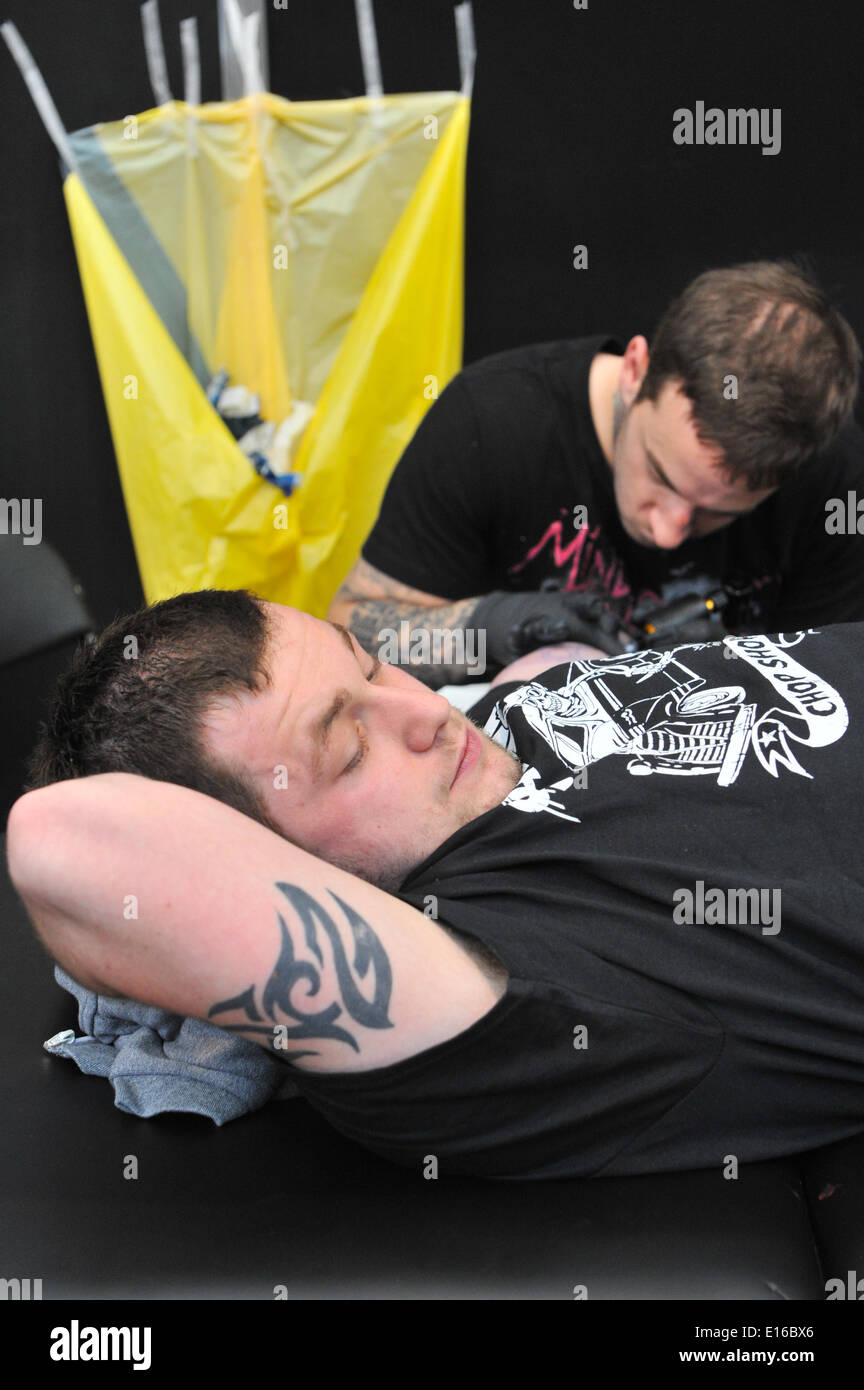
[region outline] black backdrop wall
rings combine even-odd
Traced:
[[[837,0],[817,6],[806,0],[651,0],[590,0],[584,10],[567,0],[474,0],[478,57],[468,175],[466,361],[520,343],[600,331],[649,334],[669,298],[702,268],[744,259],[804,252],[864,339],[864,268],[860,252],[864,11]],[[0,45],[2,332],[0,336],[0,495],[44,498],[44,533],[82,579],[99,622],[140,602],[141,595],[53,149],[8,52]],[[0,16],[14,21],[29,44],[69,130],[151,107],[137,0],[4,0]],[[352,0],[289,0],[287,9],[267,11],[272,90],[295,99],[346,96],[363,92]],[[452,7],[447,0],[375,0],[385,88],[390,91],[454,88],[459,82]],[[781,147],[774,156],[750,146],[681,146],[673,141],[673,111],[703,101],[707,107],[781,109]],[[160,0],[170,79],[182,91],[178,22],[191,13],[198,16],[205,100],[219,98],[216,0]],[[573,246],[587,246],[587,269],[574,269]]]

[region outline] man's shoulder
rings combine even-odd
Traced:
[[[588,381],[591,363],[599,352],[616,350],[616,340],[606,334],[588,338],[564,339],[526,345],[479,358],[462,368],[430,408],[404,452],[394,475],[403,478],[409,466],[412,471],[433,465],[436,471],[452,469],[479,482],[482,476],[477,467],[477,452],[485,454],[494,462],[496,480],[500,480],[508,460],[514,468],[523,466],[527,450],[532,460],[560,430],[560,417],[555,405],[563,400],[571,414],[590,416]],[[464,461],[470,455],[472,467],[465,473]]]
[[[426,429],[465,428],[468,418],[487,449],[492,449],[498,468],[507,456],[521,461],[526,448],[532,451],[542,447],[541,440],[555,435],[560,427],[560,407],[570,416],[590,416],[589,375],[591,364],[598,353],[620,351],[616,340],[608,334],[582,338],[553,340],[510,349],[475,360],[464,367],[449,385],[439,405],[447,401],[449,409],[442,413],[429,410]]]
[[[841,430],[830,447],[810,461],[788,485],[789,495],[796,491],[809,493],[843,485],[864,487],[864,430],[854,417]],[[779,490],[784,493],[788,489],[784,487]]]
[[[561,364],[566,370],[582,366],[586,368],[597,354],[603,351],[620,353],[621,349],[615,337],[606,333],[586,337],[559,339],[523,345],[478,358],[463,368],[457,379],[470,389],[479,386],[509,379],[529,379],[534,375],[540,382],[551,366]]]
[[[759,528],[773,530],[780,525],[784,528],[806,526],[809,540],[818,539],[824,532],[822,527],[811,533],[813,516],[824,517],[826,507],[832,499],[839,498],[846,504],[847,494],[852,490],[864,499],[864,431],[854,418],[841,431],[828,449],[814,458],[777,489],[775,493],[754,510],[751,518]]]
[[[839,434],[829,454],[838,472],[855,477],[864,484],[864,430],[858,420],[853,417]]]

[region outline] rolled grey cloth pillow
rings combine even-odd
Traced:
[[[65,1030],[42,1044],[48,1052],[73,1060],[83,1073],[107,1077],[114,1090],[116,1107],[143,1118],[171,1110],[206,1115],[219,1125],[257,1109],[274,1099],[290,1099],[300,1094],[287,1065],[250,1040],[228,1032],[207,1021],[186,1017],[127,998],[94,994],[56,965],[56,981],[77,999],[80,1036],[76,1037],[73,1030]]]

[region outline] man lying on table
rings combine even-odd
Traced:
[[[576,661],[491,691],[471,720],[404,670],[377,664],[344,628],[239,592],[208,591],[178,596],[113,624],[64,677],[32,765],[34,786],[12,809],[8,837],[10,874],[48,951],[79,981],[98,992],[125,995],[237,1031],[286,1059],[306,1099],[342,1133],[394,1161],[419,1169],[434,1154],[443,1173],[535,1178],[691,1169],[793,1154],[864,1130],[864,913],[859,810],[864,782],[864,625]],[[130,893],[138,899],[137,921],[122,911]]]

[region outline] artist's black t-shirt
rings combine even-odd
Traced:
[[[864,619],[864,534],[827,534],[826,505],[830,499],[864,498],[864,435],[854,422],[845,429],[832,449],[734,524],[668,552],[638,545],[622,528],[615,503],[612,472],[602,452],[590,413],[588,382],[590,365],[597,352],[622,352],[615,339],[599,336],[534,345],[479,360],[457,375],[427,413],[391,477],[378,518],[364,546],[363,558],[393,579],[451,601],[497,590],[532,591],[549,584],[565,590],[594,589],[615,600],[624,619],[687,593],[707,593],[720,583],[743,597],[731,599],[724,613],[725,628],[738,633],[777,630]],[[586,508],[588,525],[576,529],[576,507]]]
[[[337,1129],[387,1158],[419,1169],[434,1154],[441,1172],[528,1178],[627,1174],[722,1166],[730,1156],[749,1162],[802,1151],[864,1130],[864,880],[861,833],[864,774],[864,625],[841,625],[819,633],[756,637],[558,666],[526,685],[502,685],[472,715],[523,764],[522,779],[507,799],[457,831],[407,877],[398,896],[487,948],[510,973],[506,992],[489,1013],[459,1035],[413,1057],[361,1074],[296,1073],[300,1091]]]

